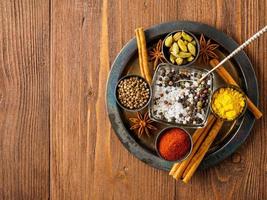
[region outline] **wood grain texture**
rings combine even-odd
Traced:
[[[49,2],[42,0],[37,1],[31,0],[24,0],[10,1],[4,0],[0,2],[0,108],[0,199],[49,199],[49,94]]]
[[[57,0],[52,2],[52,25],[51,30],[52,38],[51,61],[52,65],[51,72],[51,143],[51,199],[92,199],[94,188],[93,184],[95,176],[95,162],[99,159],[104,159],[101,163],[106,164],[106,156],[100,155],[96,156],[100,151],[96,152],[103,142],[108,144],[106,140],[101,140],[101,135],[107,139],[109,136],[109,126],[107,117],[105,112],[103,113],[104,98],[103,93],[97,93],[105,90],[105,77],[108,73],[108,64],[106,69],[99,67],[100,63],[99,57],[100,53],[101,12],[100,12],[102,4],[83,1],[59,1]],[[103,77],[100,73],[105,73]]]
[[[0,199],[91,199],[96,200],[117,199],[151,199],[155,200],[184,199],[247,199],[252,200],[267,199],[267,149],[266,116],[258,121],[247,141],[232,156],[213,168],[197,172],[188,186],[176,181],[165,172],[154,169],[138,160],[127,151],[119,141],[110,126],[105,104],[106,83],[111,64],[120,50],[134,35],[134,29],[141,26],[145,28],[163,22],[179,20],[189,20],[202,22],[211,25],[228,34],[240,43],[266,24],[267,0],[261,0],[215,0],[184,1],[180,0],[135,0],[49,0],[0,0],[0,7],[0,157]],[[259,80],[260,98],[260,108],[265,115],[267,108],[266,100],[267,80],[267,47],[267,34],[245,49],[252,62]]]

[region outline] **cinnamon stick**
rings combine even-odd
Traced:
[[[194,146],[199,137],[200,137],[205,130],[207,126],[211,123],[211,120],[215,117],[212,115],[210,115],[207,121],[207,125],[205,127],[197,129],[194,133],[192,137],[193,147],[194,149]],[[175,163],[172,168],[170,172],[169,171],[169,175],[173,175],[176,171],[178,168],[184,161],[181,163]],[[191,154],[192,156],[192,153]]]
[[[189,163],[194,156],[209,131],[216,119],[212,114],[209,118],[207,124],[204,128],[201,129],[203,130],[197,139],[194,142],[194,138],[193,141],[194,144],[193,149],[189,157],[177,166],[175,172],[173,174],[173,178],[175,178],[177,180],[181,178],[184,171],[187,167]],[[199,128],[196,132],[199,130],[200,130]],[[192,138],[193,138],[195,134],[194,134]]]
[[[192,137],[192,138],[193,146],[199,137],[204,131],[206,127],[202,127],[204,128],[200,128],[195,131]],[[175,163],[172,168],[170,172],[169,173],[170,176],[174,175],[174,174],[176,171],[184,161],[181,163]]]
[[[236,82],[223,66],[220,67],[216,69],[216,70],[218,74],[222,77],[224,81],[228,83],[239,87],[239,86]],[[252,112],[256,119],[257,119],[261,118],[263,114],[262,113],[248,97],[246,95],[247,100],[247,104],[250,111]],[[214,67],[220,62],[216,59],[212,59],[210,62],[210,64],[213,68]]]
[[[203,132],[204,131],[206,127],[202,127],[204,128],[200,128],[195,131],[192,137],[192,138],[193,146],[197,140]],[[173,175],[180,165],[180,163],[175,163],[172,168],[170,172],[169,171],[169,175]],[[209,118],[207,123],[209,123],[209,119],[210,120]]]
[[[219,119],[217,119],[211,130],[206,138],[200,147],[198,151],[191,160],[188,166],[189,168],[186,172],[184,176],[183,181],[184,183],[188,183],[191,178],[200,164],[208,150],[212,143],[216,137],[223,124],[223,121]]]
[[[135,29],[135,31],[136,37],[138,49],[139,61],[139,63],[141,74],[149,83],[151,83],[152,79],[151,73],[148,64],[148,59],[146,43],[145,34],[143,28],[139,28]]]

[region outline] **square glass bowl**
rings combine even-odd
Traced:
[[[210,110],[209,106],[213,89],[213,75],[211,74],[199,84],[197,82],[200,78],[206,74],[209,70],[198,68],[193,66],[187,67],[177,66],[166,63],[162,63],[157,68],[154,74],[151,86],[152,88],[152,96],[149,107],[149,114],[152,119],[158,122],[178,126],[190,127],[195,128],[204,126],[207,120]]]

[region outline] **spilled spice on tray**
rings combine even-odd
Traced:
[[[183,159],[190,152],[191,146],[191,141],[187,133],[183,130],[179,128],[171,128],[166,130],[160,138],[159,142],[158,143],[158,150],[161,156],[165,159],[169,161],[177,161]]]

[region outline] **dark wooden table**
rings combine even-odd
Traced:
[[[162,22],[180,20],[192,20],[209,24],[228,34],[240,43],[267,24],[267,0],[233,1],[177,0],[112,0],[0,0],[0,178],[0,199],[88,199],[92,200],[99,199],[154,199],[192,199],[196,200],[211,199],[267,199],[267,147],[266,116],[257,122],[249,138],[237,152],[217,166],[207,170],[197,172],[190,184],[186,185],[175,181],[165,172],[154,169],[133,157],[121,144],[111,128],[105,106],[105,95],[106,83],[111,63],[124,44],[134,36],[134,29],[141,26],[145,28]],[[253,64],[259,81],[260,99],[260,108],[265,114],[267,110],[267,34],[256,41],[245,50]]]

